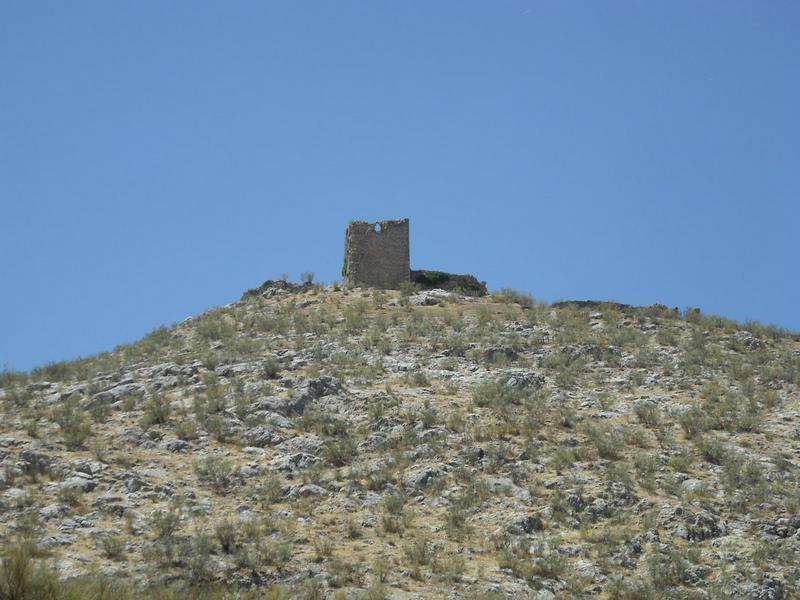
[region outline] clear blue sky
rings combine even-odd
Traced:
[[[225,304],[266,279],[312,271],[324,282],[339,280],[347,220],[410,217],[413,266],[474,273],[494,290],[509,285],[542,299],[597,298],[640,304],[657,302],[800,329],[798,258],[800,186],[800,3],[793,1],[588,1],[226,2],[3,2],[0,7],[0,368],[19,369],[105,350],[215,305]]]

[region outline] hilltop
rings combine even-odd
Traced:
[[[752,598],[762,600],[796,597],[800,591],[800,338],[791,332],[662,306],[638,307],[599,302],[544,304],[509,289],[479,298],[438,290],[383,291],[269,281],[236,301],[97,356],[0,376],[0,537],[6,555],[0,573],[0,598],[55,598],[221,597],[288,598]],[[9,593],[13,582],[23,582],[31,597]]]

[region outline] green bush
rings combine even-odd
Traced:
[[[204,426],[210,435],[219,442],[224,442],[231,434],[231,429],[228,420],[218,414],[214,414],[207,417],[205,420]]]
[[[500,412],[508,406],[521,404],[529,395],[525,390],[515,389],[507,386],[505,381],[501,380],[500,381],[486,382],[480,384],[472,390],[472,399],[476,406],[481,407],[488,407]]]
[[[151,517],[151,522],[156,535],[157,539],[162,541],[171,540],[176,532],[180,529],[183,520],[181,514],[174,506],[166,510],[159,509],[154,512]]]
[[[687,582],[691,576],[689,571],[690,563],[684,558],[683,554],[680,550],[671,548],[664,552],[658,552],[650,555],[647,561],[647,570],[650,582],[652,586],[657,592],[662,593],[669,589]]]
[[[730,451],[718,439],[711,437],[698,437],[695,442],[697,448],[705,459],[712,464],[721,465],[725,463]]]
[[[217,312],[207,313],[199,318],[196,324],[195,329],[200,338],[206,341],[214,341],[228,339],[232,338],[236,332],[235,327],[228,321],[223,313]]]
[[[169,419],[171,412],[171,404],[169,400],[160,394],[153,394],[149,400],[144,404],[144,412],[141,421],[144,426],[159,425],[165,424]]]
[[[709,421],[706,412],[700,404],[695,403],[688,409],[677,413],[675,418],[680,425],[688,439],[692,439],[699,434],[707,431],[710,427]]]
[[[198,438],[198,423],[193,419],[185,419],[187,420],[182,420],[175,425],[174,430],[175,433],[178,438],[185,441],[190,441]]]
[[[431,543],[425,537],[415,537],[404,549],[404,553],[409,563],[413,566],[417,566],[428,565],[432,560],[434,556],[434,549]]]
[[[0,388],[8,390],[8,389],[25,385],[28,381],[28,376],[26,373],[22,372],[7,370],[0,370]]]
[[[234,484],[238,470],[230,460],[214,456],[210,456],[196,461],[194,468],[196,475],[201,482],[209,484],[212,488],[218,492],[222,492],[230,487]]]
[[[200,532],[193,536],[189,541],[185,543],[181,553],[186,559],[186,574],[189,580],[194,586],[199,582],[206,582],[212,579],[213,573],[211,567],[211,557],[214,547],[211,537],[206,532]]]
[[[621,455],[622,450],[624,446],[624,439],[621,431],[613,427],[603,424],[593,425],[587,424],[584,431],[590,442],[596,449],[600,458],[612,460],[617,460]]]
[[[282,500],[285,496],[282,481],[279,476],[271,472],[267,472],[262,482],[257,488],[259,498],[267,507]]]
[[[83,412],[79,407],[77,399],[70,398],[65,401],[53,411],[53,419],[59,426],[61,430],[64,443],[68,450],[73,450],[82,447],[87,438],[92,434],[92,430],[91,423]]]
[[[536,302],[531,295],[523,293],[511,288],[503,288],[498,292],[492,293],[492,299],[498,302],[507,303],[514,303],[519,305],[523,308],[531,309],[535,306]]]
[[[356,451],[356,442],[348,437],[329,442],[323,446],[321,454],[326,463],[335,467],[340,467],[349,463],[355,455]]]
[[[650,427],[657,427],[661,421],[661,413],[657,405],[647,402],[641,402],[634,405],[634,413],[640,422]]]
[[[280,373],[281,367],[280,363],[276,357],[269,355],[262,361],[262,373],[264,378],[268,380],[276,379]]]
[[[48,565],[36,559],[35,547],[29,543],[14,543],[6,546],[2,553],[2,564],[0,564],[0,600],[57,600],[61,597],[60,586],[55,573]]]
[[[122,538],[116,535],[105,535],[100,538],[99,543],[101,549],[105,557],[114,560],[122,560],[125,555],[125,544]]]
[[[215,534],[216,538],[219,543],[221,548],[224,553],[229,554],[233,553],[237,549],[239,532],[236,523],[228,519],[225,519],[215,526]]]

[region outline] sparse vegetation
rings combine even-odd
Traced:
[[[795,565],[800,489],[792,415],[799,410],[800,340],[796,334],[751,323],[740,324],[699,312],[601,303],[547,305],[508,288],[480,300],[454,295],[427,300],[413,285],[401,291],[344,289],[315,284],[310,273],[300,285],[283,282],[99,356],[48,365],[29,373],[0,373],[0,490],[6,534],[0,566],[0,598],[69,600],[138,598],[223,600],[418,596],[485,598],[555,593],[556,597],[685,598],[799,593]]]

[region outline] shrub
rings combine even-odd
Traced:
[[[312,544],[314,549],[316,562],[322,562],[324,559],[329,558],[333,555],[334,544],[331,538],[326,536],[319,536],[314,539]]]
[[[73,507],[79,504],[82,492],[79,488],[69,486],[67,487],[63,487],[58,490],[57,497],[63,503]]]
[[[278,571],[282,571],[291,559],[292,553],[292,546],[290,541],[282,537],[272,538],[268,541],[260,543],[258,548],[260,557],[265,564],[275,567]]]
[[[359,573],[358,564],[339,559],[334,557],[330,560],[327,568],[330,585],[333,587],[339,588],[351,583],[356,583],[359,579]],[[349,597],[345,592],[341,591],[334,594],[333,600],[345,600]]]
[[[363,533],[361,524],[352,514],[348,514],[345,520],[345,532],[346,536],[350,539],[357,539],[361,537]]]
[[[691,439],[697,435],[706,431],[710,428],[706,412],[700,405],[696,403],[689,409],[679,412],[675,418],[682,428],[687,438]]]
[[[218,442],[223,442],[231,435],[231,429],[226,419],[218,414],[214,414],[206,418],[205,423],[205,427],[209,434],[213,436]]]
[[[454,504],[448,507],[446,515],[446,528],[450,536],[458,540],[465,535],[470,533],[471,529],[468,525],[468,519],[469,515],[467,509],[462,505]]]
[[[4,388],[7,389],[13,386],[22,385],[26,384],[28,380],[28,375],[22,372],[6,370],[5,368],[0,371],[0,388]]]
[[[333,467],[340,467],[346,465],[351,461],[356,452],[356,442],[347,436],[346,438],[327,443],[322,449],[321,453],[324,460]]]
[[[401,491],[392,491],[385,495],[382,501],[383,512],[380,519],[382,529],[386,533],[401,533],[410,520],[410,515],[404,508],[406,500],[405,494]]]
[[[61,361],[59,362],[50,362],[41,367],[34,368],[31,374],[35,380],[55,381],[62,382],[70,380],[73,376],[77,375],[79,365],[79,361]]]
[[[718,439],[712,438],[701,437],[696,440],[696,446],[706,460],[713,464],[722,465],[725,461],[729,453],[729,451]]]
[[[230,338],[234,336],[236,332],[235,327],[228,321],[223,313],[219,312],[211,312],[201,317],[196,324],[195,329],[200,338],[207,341],[213,341]]]
[[[151,517],[151,522],[158,540],[164,541],[172,539],[175,533],[180,529],[182,522],[182,518],[180,513],[174,506],[167,510],[159,509],[154,512]]]
[[[28,407],[33,397],[33,393],[27,389],[13,386],[5,389],[6,394],[3,399],[4,409],[8,410],[12,408],[20,409]]]
[[[649,437],[646,430],[636,425],[623,425],[619,430],[622,436],[624,443],[631,446],[636,446],[641,448],[645,448],[649,447]]]
[[[417,566],[428,565],[434,557],[434,551],[433,547],[428,540],[422,537],[419,537],[412,540],[404,549],[404,553],[409,563],[413,566]]]
[[[442,578],[449,582],[454,583],[459,582],[465,571],[465,560],[460,554],[453,553],[448,555],[444,558],[435,560],[434,565],[434,571],[441,575]]]
[[[279,360],[271,355],[265,358],[262,363],[262,373],[265,379],[271,380],[277,378],[280,372],[281,366]]]
[[[261,485],[257,488],[260,500],[267,506],[278,502],[284,498],[283,484],[279,476],[271,472],[267,472]]]
[[[687,473],[690,471],[692,463],[691,457],[686,454],[682,453],[678,453],[670,457],[668,464],[672,468],[676,471],[681,472]]]
[[[406,495],[401,491],[391,491],[384,496],[382,503],[383,507],[388,513],[396,515],[401,514],[406,502]]]
[[[537,304],[531,295],[523,293],[511,288],[503,288],[499,292],[492,293],[492,299],[498,302],[519,304],[523,308],[532,308]]]
[[[559,474],[573,465],[576,460],[576,454],[574,449],[566,446],[559,446],[552,451],[552,457],[551,464],[554,470]]]
[[[532,574],[539,577],[550,579],[558,579],[563,575],[567,567],[567,559],[555,549],[548,549],[541,546],[536,550]]]
[[[213,574],[211,568],[211,554],[213,550],[213,545],[211,537],[206,532],[200,532],[184,545],[182,553],[186,558],[186,564],[187,574],[192,583],[209,581]]]
[[[366,476],[366,480],[365,484],[368,489],[372,491],[381,491],[390,483],[394,482],[394,476],[391,470],[387,466],[370,471]]]
[[[177,437],[182,440],[187,441],[198,439],[198,423],[193,419],[181,420],[176,424],[174,430]]]
[[[196,475],[200,481],[209,484],[216,492],[221,492],[233,485],[238,470],[230,460],[212,456],[197,460],[194,467]]]
[[[159,425],[165,424],[168,420],[171,412],[171,404],[169,400],[160,394],[155,394],[144,404],[144,413],[141,421],[144,426]]]
[[[61,430],[64,443],[68,450],[73,450],[82,447],[87,438],[91,435],[92,431],[91,424],[79,407],[76,398],[69,398],[60,406],[53,410],[53,419],[59,426]]]
[[[634,466],[636,470],[639,482],[646,490],[653,491],[655,488],[655,476],[658,470],[658,462],[657,457],[641,452],[634,457]]]
[[[689,580],[690,576],[689,569],[689,563],[683,558],[683,554],[680,550],[674,549],[669,549],[665,552],[658,552],[651,555],[648,560],[647,565],[648,573],[651,584],[656,591],[661,592],[685,582]]]
[[[364,330],[368,324],[367,315],[367,311],[369,307],[367,303],[362,301],[360,301],[344,308],[344,322],[345,330],[350,333],[358,333]]]
[[[426,399],[423,410],[420,413],[420,419],[425,429],[429,429],[435,426],[439,421],[438,413],[432,406],[431,408],[430,402]]]
[[[233,552],[237,549],[238,541],[238,529],[236,523],[228,519],[225,519],[216,525],[215,531],[215,535],[223,552],[229,554]]]
[[[43,563],[37,561],[34,546],[29,543],[16,543],[7,545],[3,551],[0,567],[0,600],[56,600],[60,598],[60,584],[53,570]]]
[[[658,406],[649,402],[639,402],[634,405],[634,413],[639,421],[644,424],[651,427],[655,427],[659,425],[661,420],[661,414]]]
[[[122,560],[125,555],[125,544],[122,538],[116,535],[104,535],[99,539],[99,544],[104,556],[112,560]]]
[[[501,380],[500,381],[486,382],[480,384],[473,389],[472,396],[474,404],[479,407],[490,407],[498,412],[511,405],[518,405],[528,396],[527,392],[507,386],[505,381]]]
[[[604,424],[597,425],[586,425],[585,432],[591,444],[595,446],[600,457],[611,460],[615,460],[619,458],[624,444],[624,440],[621,432],[614,428]]]

